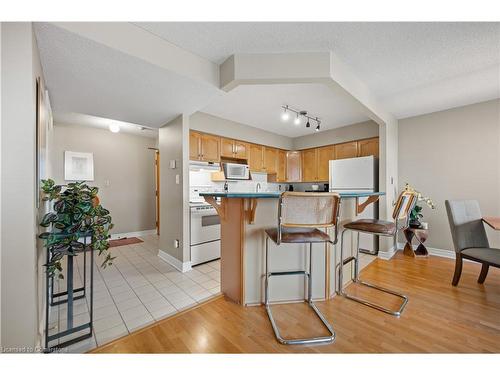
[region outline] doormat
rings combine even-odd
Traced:
[[[110,240],[109,242],[109,246],[112,247],[116,247],[133,244],[140,243],[144,242],[140,239],[136,237],[131,237],[129,238],[125,238],[114,240]]]

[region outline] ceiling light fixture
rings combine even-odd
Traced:
[[[120,125],[116,123],[111,123],[109,126],[109,130],[114,133],[118,133],[120,130]]]
[[[281,116],[282,121],[286,122],[287,120],[288,122],[289,117],[289,113],[287,112],[288,108],[288,106],[283,106],[284,110],[284,111]]]
[[[298,113],[296,117],[294,120],[294,124],[296,125],[300,125],[301,121]]]
[[[307,111],[303,110],[297,110],[292,108],[287,105],[282,105],[283,111],[281,117],[282,121],[287,122],[290,117],[290,113],[294,113],[296,116],[293,121],[294,124],[298,126],[302,123],[302,118],[307,120],[306,124],[306,128],[311,128],[310,120],[317,121],[316,131],[320,131],[320,119],[317,117],[309,115]]]

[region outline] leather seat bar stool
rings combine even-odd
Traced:
[[[266,229],[265,258],[265,307],[277,340],[282,344],[298,344],[331,343],[335,338],[335,331],[312,301],[312,243],[337,243],[337,225],[340,209],[340,196],[335,193],[319,193],[285,192],[280,195],[278,206],[278,224],[277,228]],[[269,291],[269,282],[272,277],[286,276],[302,274],[305,278],[307,293],[307,302],[329,332],[328,336],[288,339],[282,337],[272,313]],[[277,245],[289,243],[302,244],[309,244],[308,256],[306,260],[306,269],[277,272],[269,271],[270,264],[269,257],[269,238]],[[324,228],[335,227],[335,237],[333,242],[328,234],[317,228]]]
[[[408,301],[408,297],[400,293],[366,282],[359,279],[359,234],[362,233],[389,237],[393,237],[394,249],[397,250],[397,235],[399,230],[407,228],[409,223],[409,214],[417,202],[417,197],[416,193],[404,190],[399,196],[392,216],[394,222],[375,219],[361,219],[344,224],[344,228],[341,235],[340,258],[341,264],[339,268],[339,278],[338,293],[346,298],[395,316],[400,316]],[[361,285],[387,293],[401,298],[402,302],[397,310],[391,310],[382,306],[356,296],[350,295],[345,291],[343,283],[343,266],[354,261],[354,274],[352,278],[353,283]],[[357,232],[356,255],[343,259],[344,233],[349,230]]]

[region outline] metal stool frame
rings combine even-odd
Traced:
[[[397,229],[393,235],[356,230],[345,228],[341,234],[340,256],[339,279],[339,284],[337,289],[339,294],[346,298],[370,307],[391,315],[399,317],[408,303],[409,298],[405,295],[395,291],[375,285],[359,279],[359,234],[364,233],[388,237],[393,237],[393,241],[395,252],[397,249],[397,236],[399,230],[407,228],[409,223],[409,213],[417,202],[415,194],[410,192],[403,191],[399,197],[393,215]],[[369,301],[346,293],[343,283],[343,266],[354,261],[354,276],[352,276],[352,282],[396,296],[402,299],[402,302],[397,310],[391,310]],[[356,255],[344,259],[343,255],[344,247],[344,235],[347,230],[357,231]],[[400,217],[404,217],[404,224],[401,228],[397,228]],[[403,207],[404,196],[408,196],[409,201],[406,207]],[[404,212],[401,212],[402,208]]]
[[[282,344],[288,345],[307,344],[322,344],[332,343],[335,339],[336,335],[334,329],[312,301],[312,242],[309,242],[309,253],[306,266],[308,262],[308,270],[301,270],[274,272],[269,272],[269,237],[266,233],[265,244],[265,308],[273,329],[276,339]],[[269,296],[269,282],[271,277],[284,276],[290,275],[303,275],[307,281],[307,303],[313,310],[331,335],[316,337],[292,339],[286,339],[282,337],[276,322],[273,316]],[[300,196],[313,196],[318,193],[283,193],[280,197],[278,208],[278,230],[277,245],[281,245],[281,227],[290,227],[303,228],[312,227],[312,225],[307,225],[303,226],[297,225],[287,225],[282,223],[282,219],[281,210],[283,202],[283,196],[291,195]],[[334,241],[324,241],[332,244],[336,244],[338,239],[338,229],[337,225],[340,212],[340,198],[335,194],[331,194],[337,196],[334,218],[335,236]],[[319,224],[318,227],[331,227],[332,224],[324,225]],[[326,196],[323,192],[322,197]]]

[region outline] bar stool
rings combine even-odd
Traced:
[[[278,224],[277,228],[266,229],[265,258],[265,307],[277,340],[282,344],[296,344],[329,343],[333,342],[336,335],[331,326],[312,301],[312,243],[337,243],[337,225],[340,208],[340,196],[335,193],[319,193],[285,192],[280,195],[278,206]],[[281,335],[278,327],[273,317],[270,304],[269,287],[270,277],[285,276],[287,275],[304,275],[307,287],[307,302],[331,334],[328,336],[292,339],[284,339]],[[309,244],[308,270],[299,270],[276,272],[269,272],[269,238],[277,245],[288,243]],[[335,240],[331,240],[329,235],[316,228],[327,228],[335,226]]]
[[[398,198],[392,217],[394,222],[375,219],[361,219],[344,224],[344,228],[341,235],[341,240],[339,276],[339,280],[338,293],[346,298],[395,316],[400,316],[408,301],[408,297],[397,292],[366,282],[359,279],[359,233],[365,233],[382,236],[393,237],[394,245],[394,249],[397,250],[397,236],[398,230],[407,228],[409,223],[409,214],[418,200],[416,193],[408,191],[403,191]],[[398,310],[391,310],[379,305],[366,300],[346,293],[343,284],[343,266],[354,261],[354,276],[351,278],[354,283],[384,292],[401,298],[402,302]],[[357,232],[356,256],[351,256],[345,259],[343,257],[344,234],[348,229]],[[398,227],[402,222],[402,227]]]

